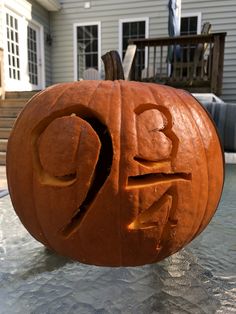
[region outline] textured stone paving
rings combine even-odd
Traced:
[[[236,249],[235,245],[236,223],[236,165],[228,165],[226,169],[226,181],[223,196],[217,212],[210,224],[202,234],[183,250],[160,263],[141,267],[116,268],[98,267],[90,266],[69,260],[45,249],[43,245],[32,238],[22,225],[13,210],[9,195],[0,198],[0,314],[107,314],[150,314],[154,313],[165,314],[209,314],[217,313],[228,314],[236,312],[236,280],[235,276],[236,262]],[[6,182],[1,179],[1,184],[6,188]]]

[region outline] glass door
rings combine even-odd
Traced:
[[[21,61],[22,63],[20,56],[19,35],[20,31],[19,30],[20,20],[17,16],[10,13],[11,12],[6,12],[6,29],[7,53],[8,69],[8,73],[6,73],[8,77],[8,80],[13,88],[19,88],[21,84],[22,73],[21,72]]]
[[[6,91],[17,91],[38,90],[43,88],[43,83],[44,71],[41,60],[42,60],[43,49],[40,41],[42,36],[42,27],[35,22],[31,21],[27,21],[25,17],[16,14],[10,10],[6,8],[5,37],[5,73]]]
[[[27,27],[27,50],[28,66],[28,70],[29,82],[32,86],[32,89],[41,89],[40,70],[41,63],[40,56],[39,43],[39,39],[40,35],[39,28],[31,23],[29,23]]]

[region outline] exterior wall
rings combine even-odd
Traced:
[[[222,98],[225,102],[232,102],[236,103],[236,24],[235,20],[236,12],[236,0],[224,0],[226,1],[219,0],[209,1],[203,0],[194,1],[192,0],[182,0],[182,13],[186,14],[187,13],[201,12],[202,21],[201,24],[206,22],[210,22],[212,26],[211,32],[227,32],[225,48],[224,67],[223,83]]]
[[[150,0],[146,1],[140,0],[128,0],[111,1],[101,0],[91,1],[91,9],[84,9],[84,1],[78,0],[79,1],[64,0],[62,4],[62,8],[59,12],[51,13],[51,22],[53,38],[52,53],[52,60],[53,70],[52,79],[54,83],[74,80],[73,38],[73,23],[101,22],[101,55],[110,50],[119,50],[119,20],[122,19],[149,17],[149,37],[154,37],[167,36],[167,25],[168,17],[167,0]]]
[[[69,0],[63,0],[61,11],[50,13],[51,21],[51,28],[53,37],[52,52],[52,83],[70,81],[74,80],[73,34],[73,27],[74,23],[101,22],[101,55],[110,50],[119,50],[119,20],[124,19],[145,17],[149,17],[149,37],[160,37],[168,35],[168,7],[168,0],[149,0],[145,1],[141,0],[128,0],[110,1],[102,0],[90,1],[91,6],[88,10],[84,8],[85,1],[79,0],[75,1]],[[212,32],[227,32],[225,55],[225,65],[224,70],[223,93],[222,98],[227,102],[236,102],[236,25],[235,20],[236,8],[236,4],[235,0],[216,0],[212,1],[200,0],[196,1],[190,0],[182,0],[182,14],[201,12],[201,25],[208,20],[212,25]]]

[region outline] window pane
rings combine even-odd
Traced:
[[[181,18],[181,34],[183,35],[187,33],[188,31],[188,18],[184,17],[185,18]]]
[[[129,24],[127,23],[123,23],[123,36],[128,36],[129,34]]]
[[[94,38],[98,38],[98,27],[95,25],[93,25],[92,28],[92,34]]]
[[[196,17],[191,17],[190,20],[189,26],[191,34],[197,34],[197,17],[195,16]]]
[[[138,36],[138,23],[137,22],[133,22],[132,24],[131,22],[131,35],[134,36]]]

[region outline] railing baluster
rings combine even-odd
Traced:
[[[190,78],[190,46],[188,43],[187,48],[187,82]]]
[[[176,52],[176,45],[174,45],[173,52],[174,57],[173,68],[173,77],[175,81],[176,79],[176,69],[177,65]]]
[[[153,59],[153,71],[154,81],[156,77],[157,77],[156,68],[156,46],[154,46]]]
[[[211,80],[212,64],[212,53],[213,55],[212,46],[212,42],[210,42],[209,55],[208,59],[207,72],[208,79],[209,81]]]
[[[183,80],[183,59],[184,47],[180,46],[180,80]]]
[[[162,61],[163,57],[163,45],[161,45],[160,48],[160,81],[162,78],[162,69],[163,65]]]
[[[148,43],[148,49],[147,47],[148,51],[148,56],[147,60],[148,58],[147,63],[147,79],[149,79],[149,68],[150,54],[150,47]]]

